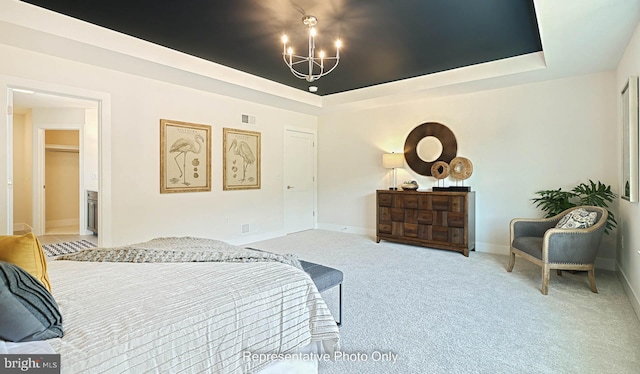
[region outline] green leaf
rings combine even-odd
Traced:
[[[589,183],[581,183],[576,186],[570,191],[562,191],[561,187],[556,190],[542,190],[535,193],[538,197],[531,199],[534,205],[546,213],[545,218],[552,217],[572,207],[581,205],[596,206],[607,208],[609,203],[613,202],[617,195],[611,191],[611,186],[603,184],[599,181],[596,183],[589,178]],[[612,212],[608,210],[608,217],[605,229],[607,234],[617,226],[617,222]]]

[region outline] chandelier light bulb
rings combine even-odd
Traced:
[[[333,71],[338,65],[340,58],[340,50],[342,43],[339,39],[335,41],[336,51],[335,56],[327,56],[323,50],[318,51],[317,58],[315,49],[316,43],[315,38],[318,33],[315,27],[318,21],[316,17],[309,15],[305,15],[302,19],[303,24],[308,28],[308,54],[304,56],[300,55],[294,55],[293,48],[288,46],[289,38],[285,35],[282,36],[283,50],[283,59],[293,75],[298,78],[304,79],[308,82],[313,82]],[[326,66],[329,70],[324,70]]]

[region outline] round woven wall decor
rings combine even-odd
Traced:
[[[438,162],[434,162],[431,168],[431,174],[437,179],[444,179],[449,175],[450,171],[450,170],[449,164],[443,161],[436,161]]]
[[[453,133],[448,127],[440,123],[434,122],[426,122],[416,127],[410,132],[405,141],[404,150],[405,159],[410,168],[419,174],[427,176],[432,176],[432,167],[435,162],[442,161],[448,164],[456,156],[457,150],[457,142]],[[420,158],[417,152],[419,142],[424,138],[432,136],[438,139],[442,145],[442,152],[435,160],[428,162]]]
[[[462,157],[456,157],[451,161],[450,165],[450,169],[451,177],[455,179],[462,180],[468,179],[472,174],[473,170],[473,166],[470,160],[466,158]]]

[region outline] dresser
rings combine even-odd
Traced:
[[[377,215],[376,241],[384,240],[427,247],[456,251],[462,253],[468,257],[469,251],[475,249],[475,192],[439,192],[378,190],[376,195]]]

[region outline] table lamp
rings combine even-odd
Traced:
[[[396,179],[397,173],[396,168],[403,167],[404,165],[404,153],[385,153],[382,158],[383,167],[387,169],[392,169],[393,175],[393,185],[388,190],[397,190],[397,183]]]

